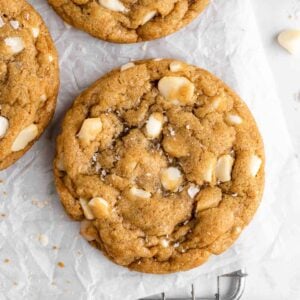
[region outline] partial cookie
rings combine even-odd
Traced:
[[[72,218],[81,222],[81,234],[93,245],[103,251],[105,255],[118,264],[137,271],[153,273],[169,273],[191,269],[205,262],[211,254],[220,254],[232,244],[252,218],[260,202],[264,185],[264,153],[262,140],[253,118],[247,107],[237,95],[221,81],[206,71],[179,61],[165,60],[139,61],[113,71],[99,80],[78,97],[64,119],[62,130],[57,142],[57,153],[54,165],[56,186],[63,205]]]
[[[201,13],[209,3],[209,0],[196,0],[192,1],[184,0],[166,0],[162,1],[142,0],[135,1],[131,0],[48,0],[57,13],[67,22],[76,27],[85,31],[98,38],[108,41],[119,43],[132,43],[160,38],[177,31],[187,25]]]
[[[6,168],[12,164],[24,154],[40,136],[48,124],[54,112],[59,83],[58,64],[58,59],[55,47],[48,31],[43,21],[38,13],[26,2],[22,0],[0,0],[0,170]]]

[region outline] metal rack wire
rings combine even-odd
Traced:
[[[241,299],[242,296],[244,292],[247,274],[245,269],[241,269],[232,273],[221,275],[217,277],[217,291],[215,295],[211,297],[202,298],[197,296],[196,297],[196,293],[195,288],[193,284],[191,286],[191,297],[187,298],[167,298],[164,292],[161,294],[160,298],[148,298],[138,299],[141,300],[237,300]],[[232,285],[233,287],[231,291],[231,294],[226,296],[222,296],[221,289],[221,282],[222,278],[231,278],[232,280]]]

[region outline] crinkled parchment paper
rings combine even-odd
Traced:
[[[8,170],[0,172],[0,212],[0,299],[31,299],[74,299],[129,300],[186,285],[201,275],[235,270],[241,266],[251,262],[260,261],[281,251],[284,244],[278,236],[286,219],[287,206],[297,195],[296,176],[300,176],[295,166],[290,140],[258,35],[249,0],[215,0],[202,16],[185,29],[167,38],[151,42],[132,45],[116,45],[97,40],[63,23],[44,0],[30,1],[43,16],[52,34],[60,54],[61,80],[61,88],[55,118],[39,142],[20,160]],[[232,248],[220,256],[211,258],[207,264],[188,272],[162,276],[148,275],[131,272],[112,263],[79,236],[79,224],[70,220],[64,212],[59,202],[53,182],[52,165],[55,138],[59,130],[61,119],[76,95],[102,75],[113,68],[132,60],[154,57],[169,57],[181,59],[209,70],[221,78],[238,92],[248,104],[256,118],[265,142],[267,158],[267,170],[266,187],[263,202],[253,221]],[[59,261],[65,265],[58,266]]]

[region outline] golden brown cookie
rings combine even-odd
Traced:
[[[160,38],[177,31],[187,25],[201,13],[209,3],[209,0],[166,0],[162,1],[144,0],[48,0],[57,13],[67,22],[76,27],[85,31],[98,38],[108,41],[119,43],[132,43]]]
[[[253,118],[244,102],[220,80],[206,71],[179,61],[165,59],[142,61],[128,64],[104,76],[79,96],[67,113],[57,143],[57,153],[54,165],[56,186],[65,209],[72,218],[81,222],[81,234],[92,244],[104,252],[106,256],[118,264],[137,271],[153,273],[169,273],[191,269],[205,262],[211,254],[219,254],[229,248],[253,216],[260,202],[264,185],[264,153],[262,140]]]
[[[54,112],[59,83],[58,66],[58,60],[55,47],[48,31],[40,15],[26,2],[22,0],[0,0],[0,170],[5,168],[11,165],[25,153],[39,137],[43,132],[50,120]]]

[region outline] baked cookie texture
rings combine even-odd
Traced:
[[[132,43],[160,38],[177,31],[187,25],[201,13],[209,3],[209,0],[166,0],[162,1],[144,0],[48,0],[57,13],[67,22],[74,26],[87,32],[96,37],[107,41],[119,43]]]
[[[191,269],[204,263],[211,254],[219,254],[230,247],[253,216],[260,202],[264,185],[264,154],[263,143],[255,122],[245,103],[224,83],[208,72],[180,61],[155,59],[130,63],[104,76],[80,95],[66,115],[57,142],[57,153],[54,163],[55,181],[61,201],[67,212],[75,220],[81,221],[81,234],[115,263],[140,272],[159,273],[169,273]]]
[[[55,47],[52,41],[49,33],[43,21],[38,13],[26,2],[22,0],[0,0],[0,170],[6,168],[12,164],[24,154],[40,136],[49,122],[54,112],[59,83],[58,66],[58,59]]]

